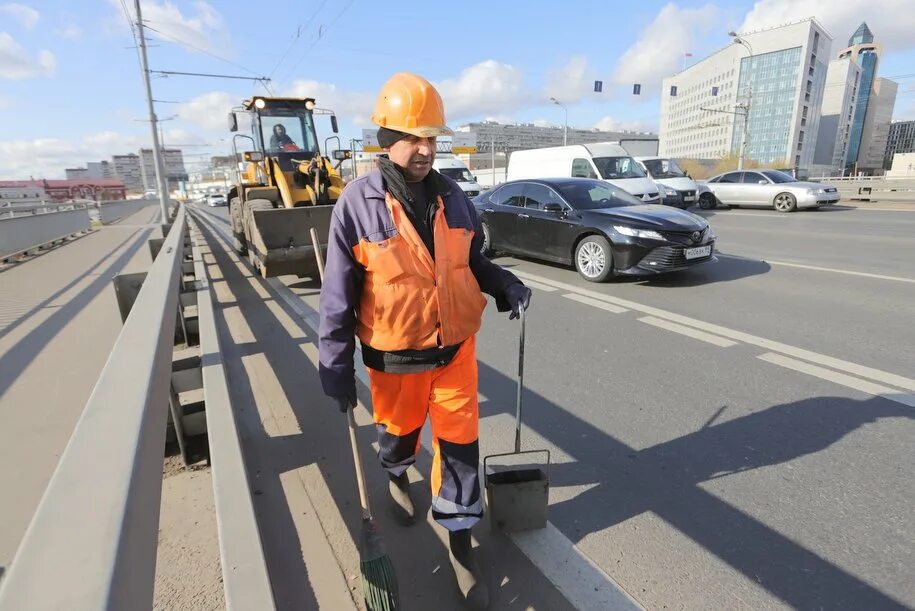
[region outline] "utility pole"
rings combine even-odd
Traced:
[[[137,27],[139,36],[140,58],[147,100],[153,144],[152,150],[163,224],[168,223],[168,188],[160,148],[157,124],[150,81],[144,30],[141,12],[140,0],[135,0],[135,6],[137,21]]]
[[[495,161],[494,134],[491,138],[491,168],[492,186],[495,186]]]
[[[748,132],[749,128],[749,115],[751,106],[752,94],[752,82],[751,78],[753,66],[753,49],[749,42],[740,36],[735,31],[731,31],[727,34],[733,38],[733,42],[743,46],[748,50],[747,89],[747,96],[746,101],[743,106],[743,117],[744,117],[738,161],[737,169],[742,171],[745,160],[748,144],[749,136]]]
[[[563,140],[563,146],[567,146],[567,139],[568,117],[567,106],[555,98],[551,96],[550,100],[555,104],[562,107],[564,111],[564,117]]]

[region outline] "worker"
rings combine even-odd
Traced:
[[[416,519],[407,473],[420,446],[420,434],[428,415],[432,426],[433,463],[431,477],[433,518],[449,531],[450,557],[463,598],[474,608],[487,608],[490,595],[471,552],[471,528],[482,518],[483,508],[479,473],[477,369],[475,339],[486,303],[484,292],[495,298],[497,309],[516,319],[530,303],[531,291],[512,274],[482,256],[483,236],[476,210],[457,184],[433,169],[437,137],[453,134],[447,127],[442,100],[434,86],[417,74],[397,73],[382,87],[371,120],[378,125],[377,139],[389,158],[378,158],[378,168],[348,184],[334,208],[330,228],[326,268],[320,303],[320,375],[323,388],[343,413],[357,405],[354,366],[355,336],[360,339],[363,361],[368,369],[374,421],[377,429],[380,461],[390,477],[389,491],[395,516],[407,524]]]
[[[276,124],[273,128],[273,133],[270,140],[270,150],[287,150],[296,151],[300,149],[287,133],[284,124]]]

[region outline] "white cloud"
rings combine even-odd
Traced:
[[[495,114],[515,111],[524,104],[526,94],[523,75],[520,70],[510,65],[491,60],[486,60],[463,70],[457,78],[441,81],[435,84],[444,101],[447,120],[451,123],[455,123],[462,118],[479,116],[486,113]]]
[[[541,127],[556,127],[556,123],[541,118],[540,119],[536,119],[532,122],[534,126]]]
[[[87,161],[109,159],[111,155],[138,151],[141,144],[146,145],[146,141],[136,137],[109,131],[89,134],[77,141],[51,138],[11,141],[0,141],[0,179],[26,179],[31,176],[38,178],[64,178],[64,168],[84,166]]]
[[[82,38],[82,31],[80,27],[74,24],[69,24],[57,32],[63,38],[73,40],[77,40]]]
[[[341,121],[350,121],[357,126],[366,126],[370,124],[370,118],[376,98],[374,93],[342,90],[335,85],[311,80],[295,80],[285,94],[294,97],[310,97],[315,99],[317,107],[332,109]]]
[[[19,20],[26,29],[31,29],[36,25],[40,18],[40,14],[37,10],[19,3],[7,3],[0,5],[0,12],[6,13]]]
[[[56,69],[56,58],[50,51],[41,50],[36,57],[30,57],[27,51],[9,34],[5,32],[0,32],[0,78],[12,79],[14,80],[53,75]]]
[[[144,22],[150,29],[157,30],[169,42],[181,41],[210,52],[223,52],[229,41],[222,16],[211,4],[203,0],[194,0],[193,11],[184,12],[170,0],[143,0],[141,6]],[[119,0],[108,0],[122,21],[123,10]],[[130,3],[131,19],[136,20],[131,1]],[[153,31],[148,34],[154,39],[157,35],[157,31]],[[193,52],[193,48],[187,47]]]
[[[774,26],[814,16],[824,25],[834,38],[833,54],[846,45],[848,39],[862,22],[866,21],[875,37],[875,41],[883,45],[886,50],[901,50],[915,47],[915,38],[913,34],[912,5],[911,0],[758,0],[746,16],[741,27],[741,32]]]
[[[589,68],[587,58],[580,55],[572,58],[560,68],[552,69],[547,73],[544,94],[544,100],[554,97],[564,104],[574,104],[581,101],[593,92],[594,81],[598,79],[595,72]]]
[[[662,79],[681,70],[685,53],[694,51],[694,45],[698,43],[696,35],[712,29],[718,24],[719,12],[715,6],[708,4],[698,8],[682,8],[674,3],[668,3],[660,11],[651,23],[641,31],[638,39],[622,56],[613,77],[616,83],[630,86],[635,83],[641,84],[643,92],[659,89]]]
[[[656,128],[640,121],[635,121],[617,120],[610,116],[605,116],[594,125],[594,128],[603,131],[648,131],[657,132]]]
[[[230,110],[241,103],[241,96],[231,94],[221,91],[214,91],[196,97],[178,107],[177,113],[180,118],[204,130],[215,131],[227,133],[227,117]]]

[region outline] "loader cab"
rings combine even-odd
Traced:
[[[252,124],[253,136],[259,149],[263,150],[265,154],[278,160],[281,170],[285,172],[292,171],[294,167],[293,159],[298,162],[309,160],[320,153],[313,115],[314,99],[256,98],[246,102],[246,109],[252,112]]]

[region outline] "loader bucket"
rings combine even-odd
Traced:
[[[284,208],[248,211],[253,221],[249,226],[250,231],[248,248],[252,263],[256,266],[263,277],[286,275],[309,276],[318,279],[318,270],[310,234],[312,226],[316,229],[321,239],[322,254],[326,253],[327,239],[333,205]]]

